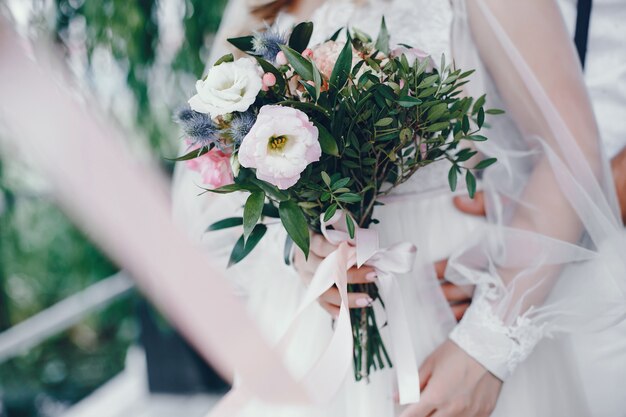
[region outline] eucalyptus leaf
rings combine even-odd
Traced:
[[[323,220],[325,221],[323,222],[327,222],[335,215],[337,208],[337,204],[331,204],[333,205],[329,206],[325,212]]]
[[[257,223],[261,216],[265,200],[265,194],[261,191],[251,193],[246,202],[244,206],[243,218],[244,234],[244,238],[247,239]]]
[[[304,22],[295,26],[289,39],[289,46],[294,50],[301,53],[307,48],[313,32],[313,22]]]
[[[323,152],[330,155],[339,157],[339,152],[337,142],[330,132],[321,124],[314,121],[314,125],[317,127],[319,135],[318,139]]]
[[[292,200],[288,200],[280,203],[279,208],[280,219],[287,232],[296,245],[302,250],[308,259],[310,241],[308,225],[307,221],[300,207]]]
[[[231,217],[216,222],[210,225],[207,229],[207,231],[215,231],[235,227],[243,225],[243,217]]]
[[[166,159],[170,161],[174,161],[177,162],[191,160],[199,157],[205,154],[209,151],[208,147],[203,147],[199,149],[195,149],[179,157],[173,158],[174,159],[166,158]]]
[[[478,163],[474,168],[475,169],[484,169],[492,165],[496,162],[497,162],[497,158],[487,158],[489,159],[485,159]]]
[[[457,185],[457,178],[458,172],[457,174],[456,166],[453,165],[450,169],[448,175],[448,180],[451,191],[455,192]]]
[[[375,48],[384,54],[388,55],[390,51],[390,36],[386,24],[385,19],[383,16],[381,23],[379,34],[375,44]]]
[[[296,73],[300,75],[304,81],[312,81],[314,77],[313,74],[312,62],[303,57],[302,55],[293,49],[285,45],[279,45],[279,46],[285,55],[288,61],[294,69]]]
[[[265,234],[267,230],[267,226],[263,224],[257,224],[254,229],[251,233],[247,240],[245,240],[243,235],[239,238],[234,247],[231,253],[229,261],[228,266],[229,267],[236,264],[242,260],[254,249]]]
[[[466,173],[466,183],[468,191],[470,198],[474,198],[474,197],[476,190],[476,179],[472,172],[468,170]]]

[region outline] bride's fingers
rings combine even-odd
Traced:
[[[451,283],[442,283],[441,288],[445,297],[449,302],[457,302],[464,301],[468,300],[471,296],[466,290],[455,285]]]
[[[451,307],[456,320],[460,321],[469,307],[470,305],[470,301],[468,301],[463,303],[452,306]]]
[[[359,284],[370,283],[374,282],[376,278],[376,272],[372,267],[364,266],[360,268],[353,267],[349,269],[347,275],[349,284]]]
[[[373,301],[369,295],[365,293],[348,293],[348,308],[362,308],[371,305]],[[320,302],[326,302],[334,306],[339,306],[341,303],[341,298],[339,292],[337,288],[331,288],[323,294],[320,298]]]
[[[325,301],[320,300],[319,302],[322,308],[328,312],[333,318],[337,318],[339,315],[340,308]]]
[[[475,193],[475,195],[473,199],[468,196],[456,196],[453,200],[455,205],[457,209],[467,214],[478,216],[485,216],[486,214],[484,198],[484,193],[481,191]]]
[[[434,265],[436,273],[438,279],[443,280],[445,277],[445,270],[447,266],[448,261],[449,260],[445,259],[435,263]]]

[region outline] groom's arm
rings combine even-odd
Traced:
[[[447,260],[442,260],[435,264],[437,275],[441,283],[442,290],[451,307],[456,319],[460,320],[471,303],[471,297],[468,297],[466,290],[461,290],[453,284],[445,281],[445,269],[447,265]],[[626,224],[626,146],[611,161],[611,167],[616,189],[617,196],[620,207],[623,222]],[[485,209],[484,196],[482,192],[477,192],[473,200],[467,196],[458,196],[454,198],[454,204],[457,209],[466,214],[484,217],[486,213]]]

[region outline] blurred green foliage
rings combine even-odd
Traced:
[[[127,89],[134,101],[132,127],[157,156],[176,148],[176,130],[168,115],[174,106],[190,94],[195,78],[202,74],[213,33],[217,30],[222,12],[227,0],[173,0],[179,3],[183,38],[174,56],[166,62],[159,62],[159,42],[165,29],[159,16],[161,4],[156,0],[54,0],[54,16],[37,16],[38,12],[49,13],[38,0],[23,0],[32,2],[35,13],[31,20],[38,31],[50,34],[62,45],[67,43],[67,31],[78,22],[85,26],[83,45],[86,57],[85,78],[92,84],[94,54],[97,49],[107,50],[119,67],[124,69]],[[46,196],[45,187],[34,187],[28,182],[14,179],[32,176],[26,169],[10,161],[0,162],[0,331],[14,325],[66,297],[115,272],[116,268],[106,259]],[[0,364],[0,417],[46,417],[59,414],[60,410],[80,400],[123,369],[126,350],[135,340],[138,332],[134,312],[135,295],[115,302],[104,310],[85,318],[80,324],[16,358]],[[169,104],[154,103],[153,92],[164,88],[159,82],[171,80]],[[166,74],[160,78],[149,75],[157,68]],[[66,45],[69,59],[73,45]]]

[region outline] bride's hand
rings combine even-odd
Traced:
[[[494,409],[502,385],[501,381],[468,355],[454,343],[448,340],[433,352],[426,360],[420,370],[422,393],[420,402],[407,408],[400,417],[488,417]]]
[[[307,285],[312,279],[320,263],[331,253],[338,248],[328,242],[322,235],[314,234],[311,237],[310,252],[307,262],[302,251],[297,249],[294,256],[294,266],[299,275]],[[337,317],[339,313],[339,307],[341,300],[339,292],[336,287],[332,287],[321,296],[318,300],[321,306],[333,317]],[[376,279],[376,274],[373,268],[365,266],[359,268],[353,267],[348,270],[348,284],[362,284],[371,283]],[[367,293],[349,293],[348,295],[350,308],[362,308],[371,304],[372,300]]]

